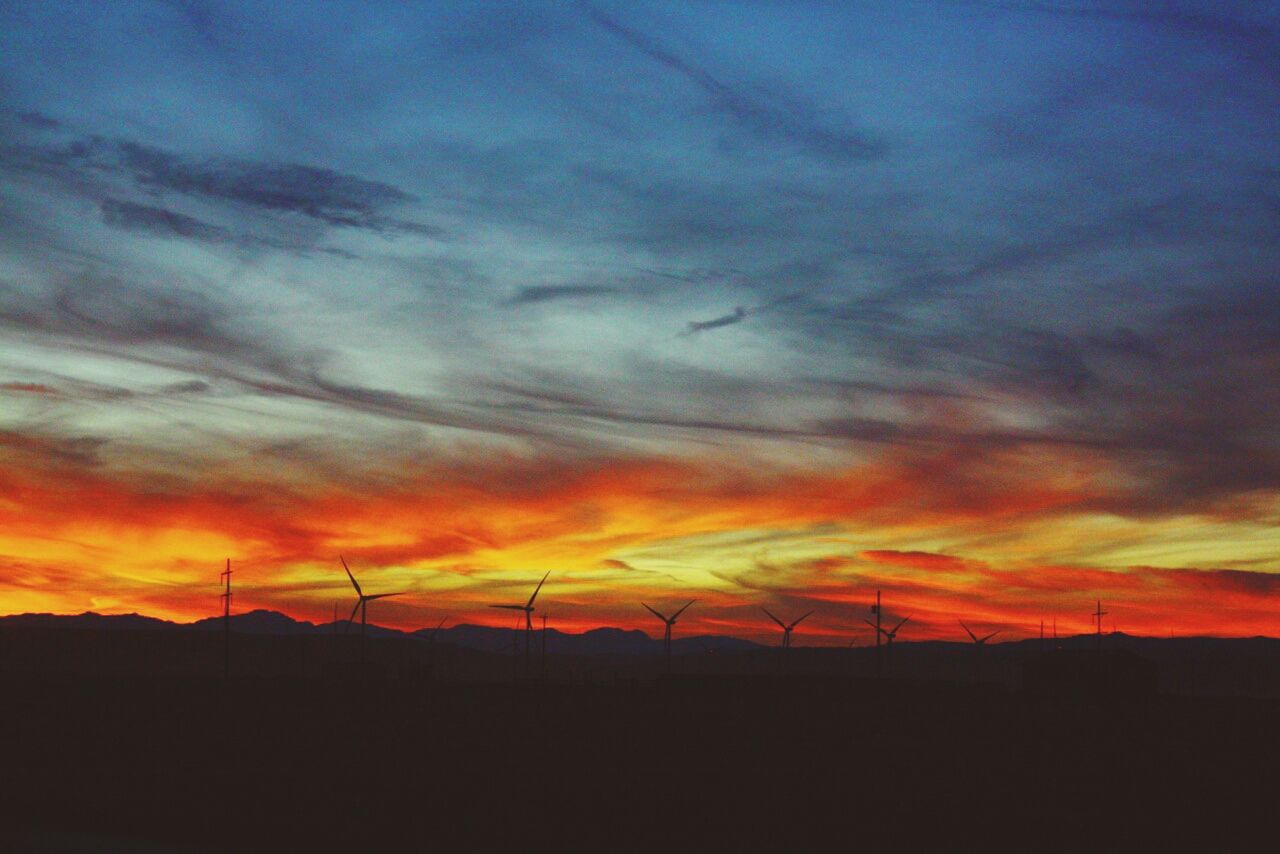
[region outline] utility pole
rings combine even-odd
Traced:
[[[1096,629],[1097,647],[1100,652],[1102,648],[1102,617],[1108,613],[1102,610],[1100,600],[1098,600],[1094,616],[1097,623]]]
[[[224,607],[224,679],[229,679],[230,673],[230,640],[231,630],[230,613],[232,597],[231,578],[232,572],[229,558],[227,558],[225,568],[219,578],[225,582],[225,589],[221,596]]]
[[[876,619],[876,645],[878,649],[881,645],[881,593],[878,589],[876,592],[876,602],[871,609]]]

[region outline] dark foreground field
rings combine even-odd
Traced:
[[[232,681],[174,677],[23,676],[6,681],[0,719],[4,739],[1,850],[50,850],[454,849],[677,850],[908,850],[931,845],[939,850],[1110,850],[1203,840],[1215,850],[1269,849],[1250,839],[1276,811],[1279,706],[1273,700],[1162,698],[1124,701],[1036,700],[994,686],[918,685],[850,679],[693,678],[651,686],[359,682],[315,679]]]

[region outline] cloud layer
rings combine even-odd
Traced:
[[[336,549],[421,595],[388,608],[405,624],[432,608],[476,612],[490,591],[552,568],[564,607],[585,619],[632,619],[614,600],[698,595],[705,627],[756,633],[759,604],[802,612],[822,602],[812,630],[834,640],[875,584],[918,612],[921,633],[954,633],[948,609],[1018,632],[1054,610],[1068,623],[1099,595],[1149,630],[1259,632],[1280,541],[1280,184],[1279,15],[1261,3],[957,3],[755,5],[748,16],[714,5],[519,2],[502,13],[454,4],[339,3],[321,11],[126,3],[108,16],[54,3],[0,11],[0,444],[9,498],[0,550],[15,608],[208,610],[185,590],[228,551],[259,567],[261,602],[323,613]],[[1204,594],[1237,610],[1210,619],[1188,605]]]

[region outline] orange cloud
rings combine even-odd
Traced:
[[[871,550],[860,552],[859,557],[868,561],[911,569],[932,570],[947,572],[954,572],[966,570],[980,564],[947,555],[916,551]]]
[[[351,593],[335,557],[344,553],[368,589],[409,590],[411,595],[378,603],[377,622],[415,627],[444,612],[455,621],[502,623],[487,603],[523,599],[543,570],[554,570],[543,597],[560,627],[606,624],[652,629],[637,601],[701,600],[681,623],[685,631],[732,631],[769,639],[772,629],[760,621],[759,605],[820,613],[805,624],[810,641],[836,643],[858,624],[877,587],[885,592],[887,609],[913,617],[911,637],[955,637],[957,617],[1024,635],[1057,613],[1063,630],[1088,631],[1087,610],[1096,597],[1112,600],[1111,612],[1127,631],[1251,633],[1277,629],[1267,601],[1270,582],[1264,573],[1075,566],[1029,560],[1020,552],[993,559],[991,545],[981,559],[922,549],[858,548],[856,540],[916,542],[935,537],[1031,531],[1038,520],[1072,513],[1091,487],[1091,467],[1069,455],[1049,465],[1028,457],[991,458],[954,450],[929,457],[893,453],[826,472],[745,468],[724,460],[601,457],[566,461],[490,454],[389,466],[372,459],[368,472],[352,476],[319,457],[302,472],[247,458],[184,474],[165,471],[155,458],[130,459],[91,441],[0,432],[0,553],[6,610],[139,611],[183,620],[207,615],[216,607],[216,572],[227,555],[237,563],[238,607],[271,607],[314,620],[330,619],[334,603],[347,603]],[[1215,612],[1200,607],[1208,596],[1220,605]],[[779,558],[756,553],[778,548]]]

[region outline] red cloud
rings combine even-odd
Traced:
[[[25,393],[49,396],[56,396],[60,393],[55,389],[46,385],[36,383],[16,382],[0,383],[0,391],[16,393]]]

